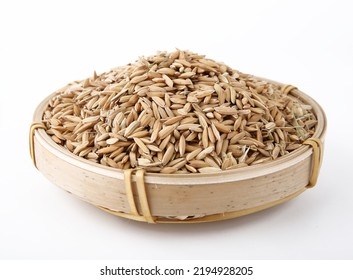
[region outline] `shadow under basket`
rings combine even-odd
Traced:
[[[316,184],[323,155],[323,144],[326,128],[326,119],[323,109],[311,98],[292,86],[280,84],[283,90],[307,104],[311,105],[318,121],[313,137],[305,141],[301,147],[294,151],[273,161],[257,165],[217,173],[203,174],[166,174],[146,173],[142,170],[119,170],[89,161],[73,154],[61,146],[55,143],[46,132],[42,119],[43,113],[49,101],[55,94],[48,96],[36,109],[33,123],[30,129],[30,152],[34,164],[49,180],[63,189],[107,212],[120,217],[151,223],[193,223],[217,221],[233,218],[253,213],[280,204],[297,196],[307,189],[312,187]]]

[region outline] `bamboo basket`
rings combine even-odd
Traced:
[[[119,170],[99,164],[80,158],[54,142],[46,133],[42,117],[49,100],[54,94],[50,95],[40,103],[34,114],[34,119],[30,129],[30,153],[34,164],[40,172],[52,182],[66,191],[91,204],[114,215],[139,221],[151,223],[193,223],[217,221],[233,218],[253,213],[285,202],[297,196],[307,189],[312,187],[316,184],[323,155],[323,142],[326,129],[326,120],[325,113],[317,102],[293,86],[278,83],[284,91],[312,106],[318,121],[315,133],[312,138],[305,141],[303,146],[296,150],[271,162],[218,173],[202,174],[166,174],[146,173],[142,170]]]

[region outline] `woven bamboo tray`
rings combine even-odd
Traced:
[[[307,189],[312,187],[316,184],[322,160],[323,144],[326,128],[326,118],[323,110],[312,98],[292,86],[280,84],[283,90],[312,106],[318,122],[314,136],[306,141],[303,146],[296,150],[271,162],[219,173],[201,174],[166,174],[146,173],[142,170],[119,170],[91,162],[75,155],[53,141],[45,132],[42,117],[49,100],[54,94],[42,101],[35,111],[33,123],[30,130],[30,152],[34,164],[40,172],[52,182],[68,192],[114,215],[150,223],[187,223],[208,222],[228,219],[250,214],[280,204],[297,196]]]

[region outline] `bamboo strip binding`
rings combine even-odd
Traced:
[[[312,147],[313,151],[313,161],[311,175],[309,182],[309,184],[305,187],[307,188],[311,188],[315,186],[316,185],[320,169],[322,163],[323,155],[323,145],[321,140],[317,138],[310,138],[306,140],[303,144],[309,145]]]
[[[115,215],[139,221],[144,221],[150,223],[156,223],[156,218],[151,215],[151,213],[147,196],[144,180],[144,175],[145,171],[141,169],[136,170],[136,184],[138,195],[139,202],[141,207],[142,215],[140,215],[137,209],[135,202],[133,191],[132,179],[132,175],[135,170],[131,169],[126,169],[128,170],[124,170],[124,181],[126,194],[130,208],[131,213],[125,213],[113,211],[109,209],[99,206],[95,206],[105,211]]]
[[[287,84],[289,85],[286,85],[282,86],[281,90],[284,94],[288,94],[289,93],[293,90],[297,89],[297,87]]]
[[[141,169],[136,171],[136,185],[138,193],[138,198],[141,206],[142,216],[138,213],[134,198],[132,182],[132,177],[131,179],[132,173],[136,170],[130,169],[124,171],[124,180],[126,193],[131,211],[131,215],[138,216],[140,218],[144,218],[146,222],[151,223],[155,223],[150,211],[147,196],[144,180],[144,175],[145,171]]]
[[[33,163],[36,168],[38,169],[36,163],[35,159],[34,142],[34,138],[35,130],[39,128],[46,130],[46,126],[42,123],[39,123],[35,122],[31,124],[30,128],[29,139],[29,143],[30,155]]]

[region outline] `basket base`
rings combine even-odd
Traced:
[[[168,219],[161,217],[157,217],[154,219],[154,223],[160,223],[167,224],[165,223],[174,224],[180,223],[185,224],[198,223],[213,222],[231,219],[247,215],[261,211],[283,203],[292,199],[296,197],[306,190],[308,188],[304,187],[304,188],[288,196],[278,200],[251,208],[235,211],[217,214],[202,217],[193,219],[180,220],[176,220]],[[147,222],[143,216],[138,216],[126,213],[114,211],[100,206],[95,206],[98,208],[113,215],[133,220],[143,222]]]

